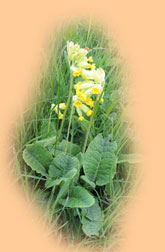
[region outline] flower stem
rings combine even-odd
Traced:
[[[67,112],[70,101],[72,90],[72,83],[73,79],[72,74],[70,78],[70,83],[68,97],[66,105],[66,109],[65,109],[63,118],[61,124],[58,137],[57,140],[58,141],[60,139],[64,124],[65,116],[66,116],[66,112]]]
[[[68,144],[69,135],[71,124],[73,112],[73,102],[72,105],[71,112],[70,116],[68,128],[67,133],[66,144],[65,149],[65,153],[66,155]]]
[[[88,138],[90,131],[93,119],[96,106],[98,100],[97,98],[94,104],[93,111],[93,112],[90,119],[88,127],[86,134],[84,144],[82,153],[83,152],[84,154],[86,149]]]

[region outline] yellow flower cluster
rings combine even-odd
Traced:
[[[75,93],[72,98],[73,105],[76,109],[77,113],[79,116],[79,121],[84,121],[84,113],[89,118],[93,113],[93,108],[96,100],[99,96],[101,102],[103,102],[103,91],[105,80],[105,71],[101,68],[96,69],[96,65],[93,62],[92,56],[88,57],[86,56],[89,51],[89,47],[80,48],[79,44],[75,44],[71,41],[67,43],[67,50],[71,73],[73,77],[78,78],[82,78],[77,80],[77,81],[74,85]],[[65,103],[61,103],[56,105],[54,104],[51,105],[51,109],[57,114],[59,119],[63,119],[64,115],[61,111],[66,109]]]
[[[74,105],[79,116],[79,120],[83,122],[84,118],[83,113],[85,113],[88,117],[92,115],[93,111],[92,108],[94,107],[95,99],[98,98],[94,95],[98,95],[97,96],[102,94],[100,101],[103,102],[103,91],[105,80],[105,73],[103,69],[101,68],[96,69],[96,65],[90,63],[93,63],[93,59],[92,56],[91,56],[87,58],[87,54],[89,50],[89,47],[81,48],[78,44],[74,44],[72,41],[68,41],[67,44],[67,50],[71,73],[72,73],[73,77],[77,77],[82,78],[82,80],[77,82],[78,83],[74,84],[75,94],[72,99],[73,99],[73,105]]]
[[[52,104],[51,106],[51,110],[55,111],[58,116],[59,119],[63,119],[64,116],[61,112],[61,110],[65,110],[66,108],[66,104],[65,103],[61,103],[58,105]]]

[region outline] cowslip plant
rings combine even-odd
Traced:
[[[79,147],[72,143],[68,142],[68,136],[67,139],[54,145],[54,153],[51,152],[53,147],[51,143],[51,151],[49,151],[49,144],[45,146],[45,142],[41,141],[27,145],[23,153],[23,159],[30,168],[42,176],[46,178],[45,187],[47,189],[52,188],[56,195],[53,205],[54,209],[57,205],[62,205],[66,207],[83,209],[81,212],[81,216],[82,230],[87,236],[98,235],[104,221],[104,214],[95,196],[92,191],[96,186],[110,185],[115,173],[117,161],[116,153],[116,143],[109,142],[109,137],[103,138],[102,134],[98,134],[89,145],[85,153],[87,140],[85,142],[84,153],[82,153]],[[73,114],[73,107],[75,107],[78,114],[80,123],[84,120],[84,116],[92,118],[96,103],[98,101],[102,98],[103,89],[105,81],[105,74],[103,69],[101,68],[95,70],[89,62],[93,62],[93,57],[86,58],[88,51],[89,50],[80,48],[80,46],[71,42],[67,42],[68,59],[72,76],[86,80],[84,81],[79,79],[76,84],[71,81],[71,85],[73,85],[76,94],[68,96],[67,107],[65,103],[53,104],[52,103],[51,108],[58,116],[58,118],[64,120],[64,115],[60,112],[66,110],[71,98],[71,106],[70,117],[72,120]],[[87,139],[91,125],[89,123],[86,139]],[[74,157],[72,150],[76,149],[75,155]],[[69,122],[68,131],[68,135],[69,135],[70,126]],[[68,148],[71,153],[66,153]],[[89,68],[91,70],[85,70]]]
[[[130,183],[131,166],[135,163],[136,156],[130,153],[131,140],[127,136],[127,123],[123,119],[119,99],[121,77],[116,55],[113,49],[108,54],[107,45],[104,41],[104,36],[99,36],[92,29],[86,30],[80,26],[63,35],[63,39],[58,42],[58,50],[54,48],[47,71],[42,80],[43,86],[42,93],[37,105],[32,108],[33,113],[28,117],[30,121],[25,123],[23,129],[27,129],[26,135],[22,129],[20,138],[23,142],[18,154],[24,171],[20,177],[25,179],[24,185],[28,187],[29,191],[36,192],[39,197],[39,204],[44,206],[47,223],[61,234],[68,241],[80,241],[87,245],[99,243],[100,250],[103,251],[110,237],[112,245],[114,243],[115,217],[118,213],[120,199],[125,196],[127,188]],[[70,239],[66,238],[66,233]]]

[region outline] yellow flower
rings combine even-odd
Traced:
[[[94,107],[94,101],[92,101],[89,106],[92,108]]]
[[[101,97],[100,102],[103,103],[104,101],[103,97],[102,99]]]
[[[79,100],[77,100],[74,102],[74,106],[77,107],[81,106],[82,104],[83,103]]]
[[[81,121],[85,120],[84,119],[84,117],[83,116],[79,116],[78,120]]]
[[[103,69],[101,68],[96,69],[98,70],[93,69],[89,70],[83,69],[82,75],[84,79],[85,78],[89,80],[89,79],[91,80],[95,80],[97,83],[102,85],[103,86],[104,86],[105,78],[105,73]]]
[[[76,84],[74,86],[75,91],[76,90],[80,90],[80,86]]]
[[[72,67],[73,72],[73,76],[76,77],[81,75],[83,71],[82,70],[81,68]]]
[[[63,114],[59,114],[58,118],[61,119],[63,119],[64,114],[63,116]]]
[[[92,100],[91,98],[87,98],[86,100],[86,104],[89,105],[91,105],[89,104],[93,101]]]
[[[65,110],[66,108],[66,104],[64,103],[60,103],[59,106],[60,109]]]
[[[86,104],[90,106],[91,107],[95,106],[94,105],[94,101],[90,98],[87,98],[86,100]]]
[[[81,65],[81,63],[83,63],[82,65],[86,64],[87,62],[87,58],[86,56],[88,52],[88,49],[84,48],[80,48],[80,45],[79,44],[75,44],[71,41],[67,41],[67,48],[68,58],[71,63],[72,61],[72,64],[77,66],[77,67]],[[74,74],[75,77],[79,75]]]
[[[100,90],[99,88],[93,87],[92,90],[92,94],[99,94]]]
[[[76,92],[76,96],[81,99],[81,100],[85,102],[86,100],[86,96],[83,91],[81,93],[81,91],[77,89]]]
[[[83,79],[87,80],[86,81],[89,79],[87,78],[83,75],[81,75]]]
[[[87,116],[91,116],[93,112],[92,110],[88,110],[86,113]]]
[[[80,75],[78,72],[76,72],[72,74],[74,75],[72,76],[76,77]]]
[[[95,64],[88,64],[87,67],[91,69],[95,69],[96,68]]]
[[[51,105],[51,109],[53,109],[58,116],[59,119],[62,119],[63,118],[63,114],[61,113],[60,109],[65,110],[66,108],[66,104],[64,103],[60,103],[59,105],[57,104],[58,105],[53,104]]]
[[[74,89],[79,90],[82,83],[83,82],[78,82],[74,85]]]
[[[93,61],[93,59],[91,55],[88,59],[89,60],[87,61],[92,63]]]
[[[80,81],[76,83],[78,84],[76,85],[81,86],[82,82],[81,83]]]

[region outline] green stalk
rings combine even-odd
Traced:
[[[48,127],[47,134],[49,133],[51,120],[52,111],[51,110],[48,123]]]
[[[66,106],[66,108],[64,112],[64,116],[62,120],[60,128],[59,135],[57,139],[57,141],[60,139],[63,128],[65,117],[69,106],[72,90],[72,86],[73,78],[71,74],[70,81],[69,92],[67,101]]]
[[[91,116],[87,131],[85,138],[83,149],[82,153],[83,152],[84,154],[86,149],[88,138],[90,131],[93,119],[95,112],[95,110],[98,99],[97,98],[99,97],[97,97],[94,105],[93,112]]]
[[[70,116],[68,128],[67,133],[66,144],[65,149],[65,153],[66,155],[68,144],[69,135],[71,124],[73,112],[73,102],[72,105],[71,112]]]

